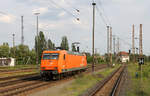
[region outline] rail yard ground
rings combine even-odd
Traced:
[[[23,75],[28,74],[39,73],[39,71],[37,67],[37,65],[31,65],[27,64],[29,65],[19,65],[12,67],[4,67],[6,66],[0,67],[0,77],[5,77],[12,76]]]
[[[27,75],[26,77],[26,75],[22,77],[21,75],[21,77],[17,75],[19,77],[15,77],[14,75],[6,77],[7,78],[5,79],[6,78],[1,78],[0,81],[1,79],[0,90],[1,88],[0,93],[1,93],[0,95],[4,96],[11,95],[9,96],[22,94],[24,95],[29,94],[33,92],[39,92],[33,89],[42,90],[49,88],[47,87],[51,87],[55,85],[59,85],[70,81],[71,80],[75,78],[71,77],[60,80],[56,81],[50,81],[46,82],[41,79],[38,74],[36,75],[35,73],[34,75],[30,74],[32,75]],[[94,69],[96,70],[106,68],[106,67],[107,66],[102,64],[100,67],[98,66]],[[91,72],[90,68],[91,70],[90,66],[87,71],[86,70],[85,74]],[[9,78],[11,79],[6,79]]]
[[[32,96],[42,96],[40,95],[45,96],[77,96],[84,92],[89,88],[91,87],[99,81],[103,80],[106,77],[112,72],[118,68],[119,66],[118,64],[116,67],[112,68],[107,68],[100,70],[96,71],[93,75],[93,73],[83,74],[81,74],[75,77],[76,78],[68,82],[64,83],[63,84],[54,86],[42,91],[29,95]]]
[[[126,96],[150,96],[150,63],[146,63],[145,65],[142,65],[142,79],[140,78],[141,76],[141,74],[139,70],[138,69],[138,64],[136,63],[130,63],[132,64],[128,64],[129,80],[130,80],[128,85],[128,89],[126,93]]]
[[[40,82],[41,85],[39,86],[38,83],[27,87],[32,87],[36,86],[38,85],[39,87],[35,87],[35,89],[30,89],[33,91],[22,92],[22,95],[37,96],[78,96],[83,93],[87,91],[87,89],[89,89],[96,84],[96,83],[101,81],[108,77],[114,70],[118,69],[121,64],[117,64],[114,68],[106,68],[106,64],[97,64],[96,67],[101,66],[101,68],[99,67],[100,69],[97,68],[94,74],[92,73],[91,72],[91,67],[89,64],[89,69],[84,73],[68,78],[58,81],[46,81],[48,82],[38,81],[41,79],[29,80],[29,81],[24,79],[20,80],[22,78],[30,77],[31,74],[31,77],[35,75],[35,76],[39,74],[39,68],[38,70],[36,66],[32,67],[34,66],[14,67],[0,67],[1,74],[3,74],[4,75],[0,75],[0,89],[2,89],[1,91],[3,92],[3,86],[7,88],[8,85],[8,87],[10,86],[9,90],[13,90],[11,89],[10,89],[12,85],[17,87],[17,83],[21,88],[21,85],[26,86],[22,84],[36,82]],[[138,69],[139,67],[137,63],[128,63],[127,66],[126,77],[128,77],[124,79],[125,83],[124,81],[121,86],[119,95],[117,96],[150,96],[150,84],[149,80],[150,82],[149,76],[150,78],[150,63],[146,63],[143,65],[142,66],[142,79],[140,78],[141,76],[140,72]],[[11,78],[5,81],[5,77]],[[28,70],[32,70],[33,71],[28,71]],[[24,83],[21,84],[21,82],[24,82]],[[11,83],[9,82],[10,80],[11,82]],[[8,74],[5,73],[7,73],[8,71]],[[14,77],[17,76],[19,77]],[[23,81],[26,81],[26,83],[25,82]],[[16,91],[18,90],[17,88]]]

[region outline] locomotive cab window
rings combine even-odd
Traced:
[[[64,53],[64,61],[66,57]]]
[[[44,53],[43,56],[43,60],[54,59],[58,59],[59,55],[58,53]]]

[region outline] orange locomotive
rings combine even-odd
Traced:
[[[82,71],[85,71],[87,67],[87,62],[85,54],[83,54],[76,52],[72,52],[63,50],[59,50],[57,51],[44,51],[42,55],[41,64],[41,71],[40,73],[43,79],[44,78],[55,79],[59,78],[63,76],[66,76],[70,74],[74,74]]]

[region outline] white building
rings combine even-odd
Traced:
[[[0,66],[15,66],[15,59],[13,58],[0,58]]]
[[[127,62],[129,62],[130,58],[128,53],[126,52],[120,52],[119,55],[120,61],[124,63]]]

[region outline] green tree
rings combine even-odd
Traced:
[[[27,61],[29,65],[30,64],[36,64],[36,54],[35,49],[33,49],[29,52],[29,56],[27,57],[29,57]]]
[[[0,46],[0,57],[7,57],[5,58],[9,57],[10,50],[9,52],[10,49],[8,43],[2,43],[4,44]]]
[[[26,45],[20,45],[16,46],[15,56],[17,61],[17,64],[26,64],[27,61],[29,57],[29,53],[30,51],[28,46]]]
[[[4,44],[0,46],[0,57],[4,57],[7,58],[12,57],[16,59],[16,64],[35,64],[35,63],[36,59],[35,61],[36,55],[35,50],[33,49],[30,51],[29,47],[26,45],[20,45],[13,47],[9,47],[8,43],[2,43]]]
[[[35,40],[35,49],[37,53],[37,49],[38,50],[39,62],[41,60],[41,56],[43,51],[47,49],[47,42],[45,38],[44,34],[41,30],[39,33],[39,34],[38,38],[36,35]]]
[[[15,58],[17,54],[16,53],[16,49],[17,51],[16,45],[15,47],[11,47],[10,50],[10,57],[11,57]]]
[[[75,52],[76,52],[76,49],[74,44],[72,42],[72,51]]]
[[[69,46],[68,41],[66,36],[63,36],[62,39],[61,45],[60,45],[63,50],[69,50]]]
[[[55,47],[55,43],[54,45],[50,39],[48,39],[47,44],[47,46],[49,50],[53,50]]]

